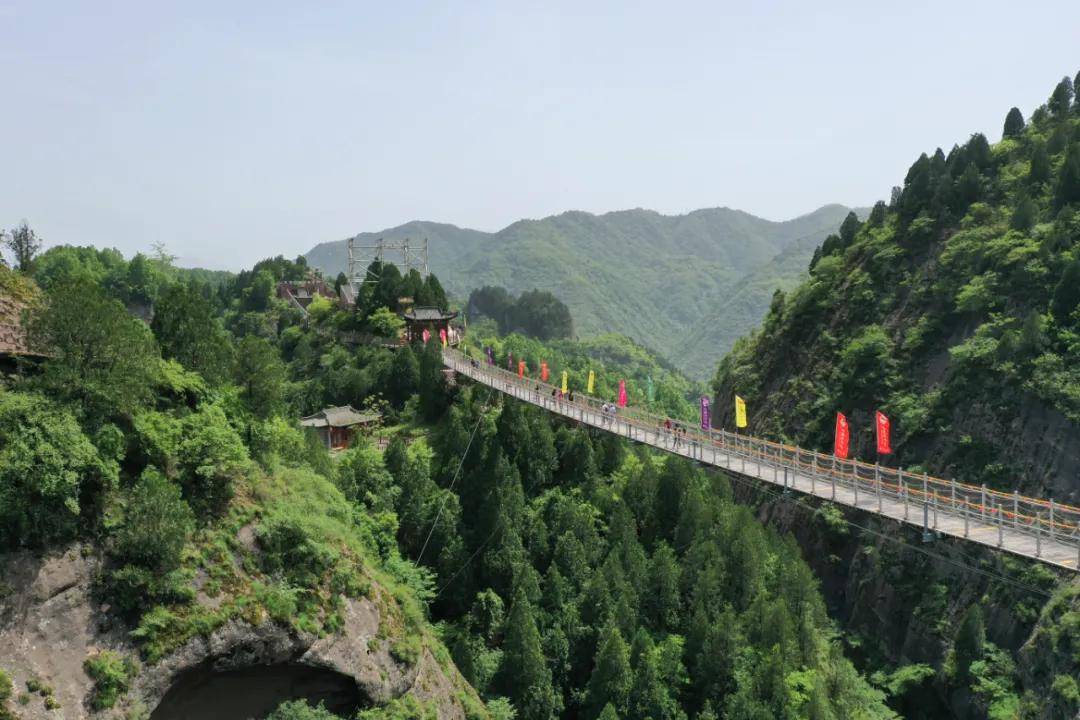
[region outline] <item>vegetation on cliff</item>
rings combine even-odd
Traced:
[[[777,292],[760,330],[739,341],[718,367],[713,383],[717,425],[732,426],[731,398],[736,393],[748,400],[751,432],[821,449],[832,447],[834,414],[841,410],[851,418],[853,455],[874,458],[874,410],[892,417],[894,455],[881,461],[995,488],[1021,491],[1077,504],[1080,415],[1080,104],[1073,99],[1073,83],[1066,77],[1027,122],[1015,107],[1006,116],[1002,141],[992,145],[979,133],[951,151],[920,155],[888,202],[877,203],[864,222],[851,215],[812,257],[808,279],[791,293]],[[986,594],[955,605],[958,592],[920,556],[882,551],[881,543],[863,536],[864,582],[904,596],[906,618],[882,622],[890,628],[922,626],[923,648],[892,648],[893,670],[875,672],[875,682],[889,691],[893,705],[907,716],[939,711],[999,718],[1071,717],[1080,708],[1070,678],[1078,676],[1075,587],[1062,587],[1040,613],[1037,603],[1057,579],[1044,569],[996,558],[992,570],[1018,578],[1036,591],[1017,598],[1002,584],[990,583]],[[1023,649],[1010,653],[987,639],[985,612],[1009,618],[1002,624],[1034,629]],[[870,637],[864,650],[881,665],[887,640]]]
[[[718,423],[731,425],[730,397],[736,392],[749,400],[751,430],[820,448],[831,445],[834,413],[843,410],[853,421],[855,455],[872,456],[873,410],[880,409],[893,418],[895,462],[970,482],[1075,501],[1080,497],[1075,470],[1080,413],[1080,289],[1080,107],[1072,99],[1072,83],[1063,79],[1047,106],[1038,108],[1026,124],[1015,108],[1009,114],[1004,139],[992,146],[981,133],[949,151],[920,156],[888,203],[878,202],[864,224],[851,216],[812,258],[809,280],[790,293],[777,292],[760,331],[741,340],[719,366],[714,381]]]

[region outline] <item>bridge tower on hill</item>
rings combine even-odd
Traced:
[[[388,241],[381,238],[373,245],[363,245],[358,237],[350,237],[347,242],[348,258],[348,279],[356,287],[366,283],[377,283],[380,279],[377,273],[371,271],[370,267],[376,260],[380,263],[392,262],[398,266],[404,275],[415,268],[424,278],[429,274],[428,263],[428,239],[416,240],[404,239],[400,241]]]

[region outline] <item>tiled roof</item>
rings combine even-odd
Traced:
[[[353,425],[370,423],[379,419],[380,415],[376,413],[360,413],[349,405],[338,407],[329,407],[313,415],[301,419],[300,424],[305,427],[348,427]]]
[[[408,320],[420,321],[449,320],[457,317],[458,312],[445,312],[438,308],[432,307],[419,307],[403,313],[403,317]]]

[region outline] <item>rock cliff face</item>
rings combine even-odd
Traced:
[[[139,654],[125,627],[93,599],[92,584],[99,564],[91,547],[74,545],[62,553],[39,557],[22,552],[0,557],[0,667],[11,676],[16,690],[9,706],[21,718],[147,717],[183,717],[161,702],[177,682],[185,683],[187,701],[197,702],[201,686],[235,671],[247,671],[246,695],[252,695],[253,704],[236,706],[236,712],[264,712],[288,697],[331,697],[332,691],[351,697],[361,707],[376,707],[408,696],[435,709],[440,718],[466,718],[464,702],[475,697],[439,646],[425,642],[413,664],[400,662],[390,654],[394,637],[384,637],[381,607],[366,597],[345,600],[342,631],[323,637],[301,633],[268,620],[256,626],[242,620],[232,620],[207,635],[198,636],[154,664],[141,664],[128,692],[115,708],[95,714],[90,705],[94,684],[82,667],[87,657],[106,649],[134,658]],[[27,682],[52,689],[29,692]],[[268,681],[259,686],[259,669],[266,670]]]
[[[865,668],[921,663],[940,669],[965,609],[979,602],[984,611],[987,640],[1006,651],[1016,660],[1021,692],[1042,700],[1038,717],[1047,719],[1068,717],[1057,712],[1066,706],[1052,699],[1054,681],[1061,676],[1080,677],[1080,579],[1064,571],[1059,576],[1046,567],[943,537],[924,544],[920,531],[846,508],[827,507],[795,495],[784,498],[756,490],[748,484],[733,482],[736,498],[757,508],[759,519],[796,539],[806,559],[820,579],[830,613],[854,645],[851,656]],[[938,703],[934,711],[924,706],[925,717],[986,718],[986,710],[968,691],[949,690],[939,674],[922,697]],[[846,519],[866,530],[849,526]]]

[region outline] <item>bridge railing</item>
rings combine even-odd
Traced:
[[[886,466],[848,459],[764,439],[716,429],[705,429],[673,421],[678,431],[665,428],[666,418],[632,406],[603,411],[614,404],[576,392],[573,401],[560,396],[555,385],[516,374],[467,356],[455,349],[443,349],[444,359],[451,368],[471,377],[485,376],[493,386],[560,414],[609,429],[632,439],[672,450],[698,460],[715,460],[718,454],[775,468],[779,477],[780,471],[794,472],[814,487],[819,483],[832,489],[845,488],[855,493],[857,505],[870,507],[887,499],[903,503],[905,513],[927,513],[929,527],[936,528],[939,513],[964,519],[965,535],[980,526],[998,527],[999,536],[1005,528],[1035,536],[1037,547],[1040,538],[1080,545],[1080,508],[1049,500],[1008,493]]]

